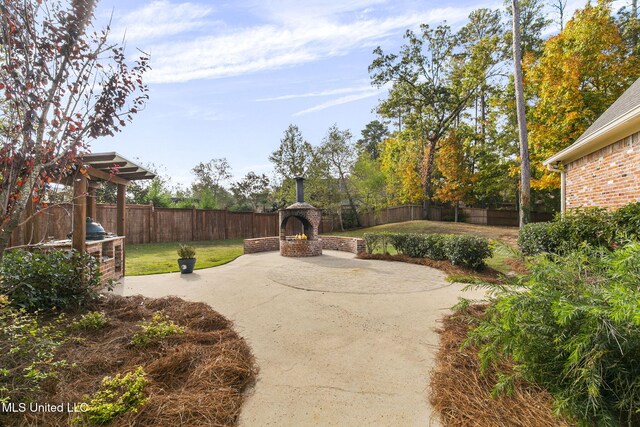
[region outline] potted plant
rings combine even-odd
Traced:
[[[194,247],[188,245],[180,244],[177,250],[179,256],[178,263],[180,270],[180,272],[184,274],[193,272],[196,260],[195,256],[196,252]]]

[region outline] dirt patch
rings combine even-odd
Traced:
[[[501,395],[495,398],[489,397],[498,376],[495,370],[490,370],[484,375],[480,375],[480,364],[476,347],[461,348],[471,326],[484,315],[485,305],[471,305],[466,312],[446,316],[442,321],[442,327],[437,331],[440,335],[440,348],[436,356],[436,364],[431,375],[431,391],[429,399],[434,409],[439,412],[444,425],[449,427],[488,426],[539,427],[562,427],[575,425],[566,420],[556,418],[552,412],[552,399],[548,392],[532,385],[520,382],[516,383],[513,395],[509,396]],[[510,366],[502,365],[500,370],[508,370]]]
[[[83,402],[98,389],[103,377],[135,371],[137,367],[142,366],[149,381],[145,389],[150,400],[136,412],[128,412],[114,419],[110,426],[202,426],[206,425],[225,426],[236,425],[246,390],[254,384],[256,372],[253,356],[246,342],[233,331],[231,322],[203,303],[187,302],[175,297],[152,299],[136,296],[131,297],[109,296],[90,309],[104,312],[111,320],[106,327],[98,331],[73,333],[80,339],[70,341],[59,349],[58,356],[76,365],[63,370],[57,380],[46,383],[36,401],[54,404]],[[185,329],[184,333],[169,337],[141,349],[131,344],[132,336],[140,329],[138,322],[151,319],[154,312],[163,312],[166,317]],[[27,424],[31,425],[64,426],[70,425],[70,413],[27,413],[0,416],[0,424],[9,425]]]
[[[412,264],[422,265],[441,270],[451,276],[463,276],[476,278],[489,283],[498,283],[502,281],[504,275],[500,272],[490,267],[486,267],[480,271],[469,269],[454,265],[450,261],[444,260],[434,260],[427,258],[414,258],[404,255],[376,254],[370,254],[364,253],[356,256],[361,259],[367,259],[404,262]]]

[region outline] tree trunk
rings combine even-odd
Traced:
[[[516,103],[520,146],[521,170],[520,200],[519,219],[519,226],[521,228],[530,221],[530,167],[529,160],[528,139],[526,123],[525,106],[522,76],[521,49],[520,26],[520,14],[518,0],[512,0],[513,16],[513,46],[514,68],[514,76]]]
[[[30,174],[19,193],[19,198],[12,210],[10,217],[0,228],[0,262],[2,261],[5,249],[8,247],[11,236],[13,232],[20,224],[20,217],[25,209],[28,201],[30,198],[37,178],[40,173],[40,169],[34,169]]]
[[[429,141],[429,150],[426,167],[425,174],[425,180],[424,189],[425,201],[423,205],[425,211],[423,215],[425,219],[429,220],[431,215],[430,214],[432,200],[432,177],[434,165],[436,146],[437,141]]]

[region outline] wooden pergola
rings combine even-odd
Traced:
[[[86,218],[90,217],[95,219],[97,211],[96,200],[96,190],[101,182],[109,182],[117,185],[117,207],[116,232],[117,236],[124,236],[126,228],[126,187],[133,180],[153,179],[155,174],[143,167],[127,159],[115,152],[95,153],[84,155],[81,161],[81,166],[85,172],[83,173],[78,172],[73,178],[73,221],[72,248],[82,252],[86,252]]]

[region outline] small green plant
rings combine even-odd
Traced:
[[[87,254],[81,254],[76,251],[29,252],[21,250],[15,250],[6,252],[0,265],[0,293],[6,294],[13,305],[30,311],[54,309],[75,309],[85,305],[97,299],[102,288],[98,263],[95,258]]]
[[[367,252],[367,253],[371,254],[377,251],[381,246],[383,238],[382,234],[370,232],[371,233],[364,233],[363,236]]]
[[[177,325],[160,312],[157,312],[153,314],[151,321],[144,321],[140,323],[141,330],[135,334],[132,339],[132,343],[138,347],[142,347],[157,342],[162,339],[174,335],[184,333],[184,328]]]
[[[102,381],[100,389],[94,394],[87,398],[87,403],[86,411],[79,417],[73,419],[73,424],[79,424],[100,425],[108,423],[116,417],[130,411],[137,412],[138,408],[146,403],[148,398],[145,394],[145,388],[148,383],[145,372],[142,367],[138,367],[136,371],[130,372],[123,376],[118,374],[114,377],[104,377]]]
[[[196,252],[195,247],[188,245],[180,244],[177,251],[178,254],[180,259],[191,259],[195,258]]]
[[[36,314],[27,312],[23,309],[15,309],[9,305],[10,300],[3,294],[0,298],[0,402],[19,401],[31,401],[38,391],[42,381],[56,377],[59,369],[68,365],[67,361],[55,357],[56,350],[67,340],[60,326],[63,319],[63,314],[47,323],[40,321]]]
[[[465,235],[455,236],[453,235],[448,237],[445,243],[445,250],[447,257],[454,265],[458,265],[477,270],[479,270],[485,267],[485,259],[492,257],[492,248],[488,240],[483,238]]]
[[[536,255],[540,253],[559,253],[562,246],[566,241],[568,224],[561,221],[551,221],[553,222],[530,223],[525,225],[520,231],[518,237],[518,244],[523,255],[528,256]]]
[[[107,326],[109,322],[109,318],[102,312],[93,311],[87,313],[83,315],[76,321],[71,324],[70,327],[73,330],[77,330],[92,331],[99,330]]]

